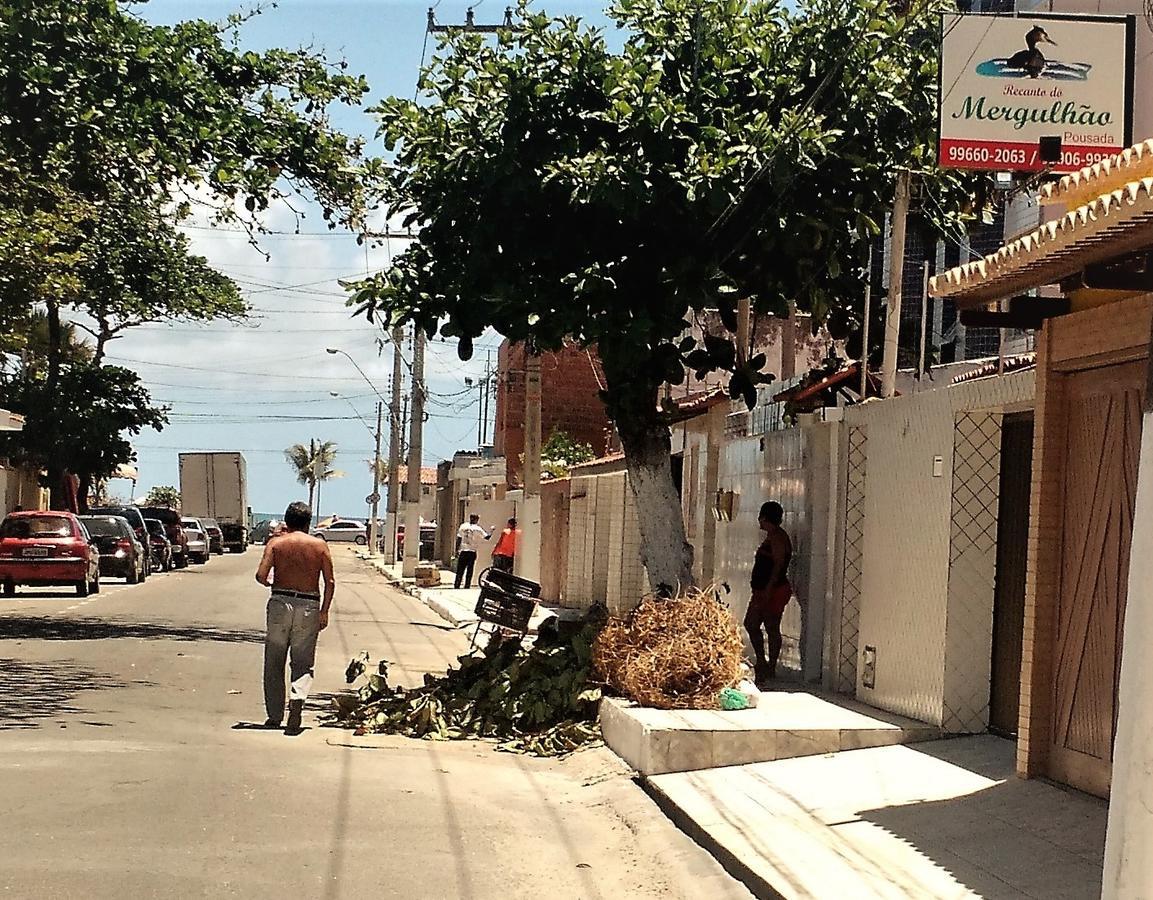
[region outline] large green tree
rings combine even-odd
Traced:
[[[134,462],[137,457],[129,439],[148,427],[159,431],[167,422],[167,408],[153,406],[150,396],[135,373],[125,368],[82,363],[62,365],[56,385],[50,388],[43,373],[32,372],[0,385],[0,404],[26,416],[23,432],[0,435],[0,454],[37,468],[47,468],[51,460],[62,460],[79,479],[81,511],[85,509],[92,486],[112,476],[120,464]],[[56,418],[51,421],[43,415],[43,409],[54,409]]]
[[[493,40],[464,32],[442,48],[423,77],[421,100],[392,97],[378,106],[382,134],[394,157],[389,173],[390,202],[420,228],[420,240],[385,273],[351,286],[353,304],[388,327],[404,321],[457,338],[463,357],[486,326],[541,350],[557,349],[568,338],[597,345],[607,378],[604,400],[620,434],[638,507],[642,552],[653,588],[691,581],[691,561],[671,472],[669,430],[658,400],[663,382],[681,383],[689,371],[728,370],[732,396],[753,400],[765,359],[745,360],[730,338],[710,337],[700,346],[682,337],[697,311],[714,308],[734,331],[738,296],[750,297],[757,312],[785,314],[789,301],[848,332],[860,297],[867,239],[878,232],[898,166],[924,174],[946,211],[958,209],[959,185],[932,170],[936,80],[935,17],[923,3],[904,15],[882,0],[813,0],[793,12],[774,0],[618,0],[609,13],[628,36],[620,53],[576,19],[556,20],[522,9],[522,26]]]
[[[234,317],[244,314],[234,285],[191,254],[173,226],[199,207],[217,218],[239,221],[254,233],[260,230],[260,215],[271,203],[301,195],[317,202],[328,225],[362,226],[376,164],[362,158],[362,142],[331,126],[330,111],[334,104],[357,105],[367,90],[365,80],[310,49],[246,51],[239,48],[244,15],[219,23],[194,20],[170,26],[150,25],[132,10],[134,4],[112,0],[0,0],[0,326],[18,328],[38,307],[46,312],[49,348],[41,414],[49,435],[48,477],[55,491],[65,458],[64,409],[57,409],[67,311],[76,310],[95,320],[96,357],[123,328],[156,319]]]
[[[85,287],[75,306],[94,323],[80,326],[95,338],[95,361],[102,361],[109,343],[133,327],[157,321],[240,319],[248,312],[235,281],[213,269],[205,258],[190,252],[188,238],[167,220],[159,208],[124,201],[103,205],[96,215],[93,229],[82,246],[84,257],[78,271]]]

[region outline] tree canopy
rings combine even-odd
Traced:
[[[311,439],[307,446],[300,443],[294,444],[284,450],[286,460],[293,469],[298,483],[309,486],[309,506],[313,505],[316,489],[319,484],[329,479],[342,477],[343,473],[333,468],[338,449],[335,442]]]
[[[147,494],[145,500],[145,505],[169,507],[175,509],[179,509],[180,505],[180,492],[175,486],[165,485],[158,485],[151,488]]]
[[[0,404],[26,416],[24,431],[0,435],[0,454],[38,468],[47,468],[51,460],[63,460],[81,480],[81,504],[85,502],[91,485],[111,477],[121,463],[135,462],[136,455],[129,438],[149,428],[159,431],[167,422],[167,408],[153,406],[149,395],[134,372],[120,367],[82,363],[62,366],[57,384],[53,389],[41,373],[13,379],[0,389]],[[57,418],[49,421],[43,414],[44,409],[55,409]],[[55,393],[50,402],[47,394],[51,389]]]
[[[131,4],[105,0],[3,0],[0,4],[0,153],[28,178],[62,185],[91,200],[107,197],[113,190],[135,197],[168,200],[172,191],[184,192],[186,202],[239,200],[250,214],[291,191],[315,197],[329,222],[358,220],[364,210],[365,163],[361,159],[362,141],[330,127],[330,104],[357,104],[369,88],[362,77],[346,74],[344,62],[331,62],[311,49],[240,51],[237,38],[246,16],[232,16],[223,24],[194,19],[169,26],[148,24],[131,10]],[[216,210],[227,217],[236,214],[231,204],[219,201]]]
[[[26,432],[31,457],[39,447],[54,491],[63,466],[98,477],[106,462],[71,442],[69,394],[102,382],[147,425],[164,425],[134,375],[131,384],[99,366],[107,344],[126,329],[152,320],[241,318],[247,310],[234,283],[191,252],[177,225],[199,209],[217,220],[237,220],[253,235],[261,230],[261,214],[275,202],[302,196],[316,201],[329,225],[362,228],[378,163],[363,157],[363,141],[331,126],[331,107],[358,104],[368,89],[364,79],[310,48],[241,51],[240,32],[249,14],[233,16],[221,24],[196,19],[169,26],[149,24],[133,11],[134,4],[115,0],[0,0],[0,333],[29,333],[36,313],[44,311],[48,344],[42,386],[25,371],[22,381],[40,393]],[[89,372],[66,360],[68,316],[97,339]],[[117,432],[91,436],[94,445],[131,459],[131,449]],[[100,415],[88,427],[117,428],[117,416]],[[22,349],[16,336],[3,349]]]
[[[442,47],[421,81],[422,99],[391,97],[376,107],[386,147],[396,155],[388,170],[389,203],[420,228],[420,239],[388,271],[352,286],[351,303],[388,326],[411,320],[428,331],[458,336],[463,357],[486,327],[540,350],[557,349],[567,337],[598,346],[607,377],[606,405],[620,433],[638,506],[643,555],[654,585],[690,581],[690,560],[669,468],[669,434],[657,407],[660,385],[720,369],[731,372],[730,393],[752,402],[765,358],[744,359],[732,340],[714,335],[699,345],[684,335],[696,312],[715,308],[734,332],[738,297],[748,297],[757,311],[785,314],[791,301],[844,337],[857,317],[868,238],[878,234],[899,167],[919,173],[948,221],[960,215],[967,198],[963,183],[935,170],[936,16],[927,4],[896,15],[887,0],[815,0],[794,11],[774,0],[617,0],[609,13],[627,35],[623,50],[614,53],[603,35],[573,19],[553,19],[521,8],[522,28],[502,32],[495,42],[466,31]]]

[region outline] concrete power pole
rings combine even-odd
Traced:
[[[374,556],[378,553],[378,522],[381,474],[381,454],[383,403],[378,401],[373,466],[372,492],[370,496],[370,517],[367,536],[369,553]]]
[[[393,564],[397,562],[396,555],[399,507],[399,470],[401,454],[401,395],[403,383],[402,354],[401,347],[404,339],[403,328],[393,327],[391,335],[393,350],[393,367],[390,406],[389,464],[385,559],[386,564]]]
[[[540,483],[541,475],[542,405],[541,366],[540,358],[530,345],[526,354],[526,399],[524,427],[525,437],[524,467],[523,471],[524,497],[521,514],[518,520],[519,538],[515,561],[517,574],[532,581],[540,582],[541,544],[541,506]]]
[[[887,398],[894,396],[896,389],[896,380],[906,236],[906,227],[910,198],[910,175],[908,171],[902,171],[897,174],[892,221],[889,254],[889,286],[886,317],[884,351],[882,370],[882,397]]]
[[[420,544],[420,526],[422,439],[425,395],[424,372],[425,334],[421,327],[415,325],[413,343],[413,375],[405,518],[405,537],[402,576],[413,577],[419,562]]]
[[[868,393],[868,378],[872,283],[873,265],[873,246],[870,242],[867,258],[862,329],[862,350],[860,362],[860,400],[866,400]]]

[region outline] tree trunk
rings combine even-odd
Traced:
[[[116,331],[112,329],[106,320],[98,317],[99,330],[96,334],[96,341],[93,359],[93,364],[97,366],[102,366],[105,355],[107,343],[119,336]]]
[[[63,337],[59,303],[50,298],[46,303],[46,314],[48,334],[48,353],[45,397],[49,408],[45,413],[48,455],[45,461],[49,485],[51,509],[66,509],[62,480],[66,460],[62,459],[59,450],[59,418],[57,404],[59,390]]]
[[[314,479],[309,479],[308,483],[309,489],[309,494],[308,503],[310,510],[312,510],[315,517],[316,512],[313,506],[315,495],[316,483]]]
[[[89,499],[93,484],[93,480],[91,474],[81,474],[79,477],[79,486],[77,502],[78,506],[78,510],[80,514],[87,514],[89,510]]]
[[[608,386],[606,402],[622,442],[630,484],[637,508],[642,560],[646,568],[651,590],[660,596],[672,596],[679,590],[693,585],[693,548],[686,539],[680,499],[672,476],[670,431],[657,406],[658,385],[643,386],[637,384],[635,369],[612,372],[607,364]]]

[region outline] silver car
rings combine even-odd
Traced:
[[[337,520],[327,525],[313,529],[312,534],[330,542],[353,542],[359,545],[367,545],[367,526],[363,523],[351,520]]]
[[[205,526],[197,518],[183,518],[182,523],[187,539],[187,549],[189,560],[193,562],[204,563],[208,561],[210,553],[210,540]]]

